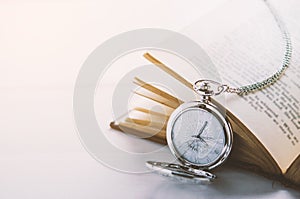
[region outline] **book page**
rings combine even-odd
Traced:
[[[216,65],[219,73],[224,83],[237,87],[257,82],[262,80],[273,74],[282,66],[285,49],[285,43],[281,36],[281,33],[273,17],[263,1],[253,1],[247,2],[234,0],[218,10],[218,12],[212,13],[212,17],[202,21],[201,26],[197,28],[196,23],[184,31],[205,46],[206,50],[213,61]],[[276,8],[286,25],[292,37],[293,52],[292,57],[292,63],[281,79],[271,86],[260,91],[243,96],[228,94],[225,106],[245,124],[249,129],[261,142],[271,154],[282,170],[284,172],[300,153],[300,83],[300,26],[295,22],[300,16],[300,11],[294,10],[297,6],[292,7],[296,1],[288,3],[277,1],[269,1]],[[196,36],[191,33],[197,29],[209,32],[206,28],[212,28],[212,24],[221,25],[217,32],[208,36],[204,34]],[[216,36],[214,42],[211,35]],[[228,21],[223,20],[225,15]],[[237,19],[235,23],[233,19]],[[228,26],[224,25],[228,22]],[[239,12],[244,12],[244,15]]]

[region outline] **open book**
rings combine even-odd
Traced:
[[[214,99],[217,104],[226,109],[226,113],[232,125],[234,133],[234,141],[232,154],[228,162],[254,170],[286,184],[292,184],[299,188],[300,184],[300,86],[299,82],[300,76],[300,48],[299,27],[297,28],[295,16],[289,16],[289,26],[294,48],[292,63],[280,80],[268,88],[245,96],[229,95],[225,103],[218,99]],[[260,10],[260,16],[240,25],[226,37],[210,44],[207,49],[215,63],[221,67],[217,69],[221,72],[223,81],[230,85],[239,86],[257,81],[274,72],[280,65],[283,52],[282,42],[279,31],[266,10]],[[163,112],[148,109],[140,106],[135,108],[125,116],[111,123],[112,128],[166,145],[166,124],[172,111],[184,101],[179,96],[175,96],[161,88],[136,77],[133,81],[142,88],[135,93],[156,103],[160,106],[165,107]],[[163,57],[156,59],[149,54],[144,54],[147,59],[184,85],[187,90],[192,87],[192,83],[174,71],[168,63],[164,62]],[[250,32],[252,24],[258,25],[266,29]],[[264,69],[268,65],[274,65],[274,68]],[[245,31],[249,37],[245,40]],[[189,34],[189,27],[185,34]],[[265,47],[271,45],[270,49]],[[266,18],[261,20],[262,16]]]

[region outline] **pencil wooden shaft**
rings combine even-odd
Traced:
[[[125,122],[131,123],[129,122],[133,123],[143,126],[147,126],[153,128],[164,130],[166,130],[166,126],[167,120],[163,120],[160,122],[156,122],[148,120],[139,119],[131,118],[127,118],[126,117]]]
[[[161,62],[155,58],[150,54],[149,53],[145,53],[143,56],[152,63],[157,66],[161,69],[167,73],[172,76],[186,86],[191,89],[193,89],[193,84],[192,84],[184,78],[177,73]]]
[[[135,123],[129,122],[122,122],[118,124],[118,128],[120,128],[122,132],[137,136],[138,137],[145,139],[148,139],[157,142],[157,143],[166,144],[166,132],[164,129],[152,128],[147,126],[143,126]]]
[[[140,107],[137,107],[132,110],[134,110],[149,114],[151,114],[155,116],[159,116],[163,118],[167,118],[165,119],[169,118],[169,115],[164,115],[166,114],[160,113],[155,111]]]
[[[179,106],[179,105],[178,101],[176,104],[176,102],[170,101],[164,98],[156,98],[153,96],[146,95],[142,93],[135,91],[134,93],[141,96],[157,102],[170,108],[175,109]]]
[[[160,96],[176,103],[179,104],[183,103],[183,101],[175,97],[164,91],[163,91],[160,89],[148,83],[147,83],[140,79],[136,77],[134,79],[134,83],[142,87],[147,90],[152,92]]]

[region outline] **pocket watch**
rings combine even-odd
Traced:
[[[223,115],[219,108],[210,101],[210,96],[217,95],[226,90],[226,86],[211,80],[199,80],[194,85],[194,90],[203,98],[198,101],[192,101],[181,104],[171,115],[168,121],[166,133],[168,145],[172,153],[181,164],[167,163],[163,162],[149,161],[146,163],[147,167],[164,176],[172,177],[174,179],[186,182],[198,183],[209,182],[216,178],[216,175],[209,172],[223,163],[228,157],[232,148],[233,136],[231,126],[225,115]]]

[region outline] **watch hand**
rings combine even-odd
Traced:
[[[210,146],[209,145],[203,138],[199,137],[200,140],[203,144],[204,142],[206,146]]]
[[[185,151],[181,154],[184,155],[190,150],[193,143],[194,143],[194,139],[193,141],[189,140],[187,141],[186,141],[179,146],[179,149]]]
[[[210,141],[217,139],[216,138],[205,136],[201,137],[205,140]]]
[[[198,134],[196,135],[191,136],[193,137],[200,138],[201,133],[202,134],[208,123],[206,120],[205,122],[201,129],[200,129]]]
[[[200,137],[207,142],[214,143],[222,143],[223,139],[219,138],[217,138],[206,136],[202,136],[204,137]]]

